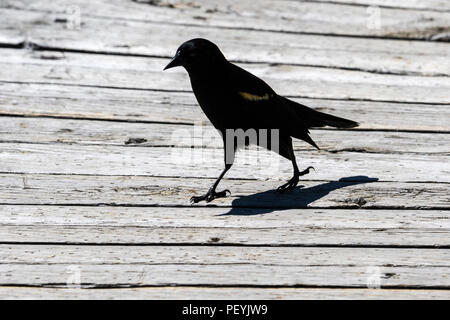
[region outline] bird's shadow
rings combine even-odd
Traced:
[[[241,196],[233,200],[231,210],[221,215],[252,215],[265,214],[281,210],[285,210],[291,208],[302,208],[306,207],[313,202],[327,195],[331,192],[338,189],[354,185],[375,182],[379,180],[378,178],[372,178],[365,176],[353,176],[349,177],[344,177],[336,181],[323,183],[312,187],[304,188],[304,186],[297,186],[291,193],[278,193],[274,190],[271,190],[245,196]]]

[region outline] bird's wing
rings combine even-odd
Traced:
[[[283,97],[277,95],[273,89],[261,79],[246,71],[238,66],[232,65],[230,72],[230,83],[232,83],[232,88],[236,96],[240,110],[245,122],[251,124],[251,127],[260,128],[277,128],[284,133],[305,141],[318,148],[314,142],[309,136],[308,125],[301,116],[291,105],[285,102]]]
[[[278,128],[283,129],[291,136],[305,141],[317,147],[313,140],[309,136],[308,128],[329,126],[340,128],[350,128],[358,126],[357,122],[317,111],[313,109],[276,94],[272,88],[259,78],[241,68],[234,65],[230,73],[234,91],[238,94],[241,100],[246,102],[239,105],[244,109],[248,109],[247,112],[255,116],[256,124],[260,128]]]
[[[267,101],[271,99],[275,94],[274,90],[267,84],[262,80],[254,75],[243,69],[233,64],[230,64],[229,73],[229,81],[232,85],[236,93],[243,99],[250,102],[258,102]]]

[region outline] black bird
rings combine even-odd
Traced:
[[[267,142],[272,140],[273,130],[278,130],[278,154],[292,161],[294,172],[292,179],[278,188],[280,192],[291,190],[298,184],[299,177],[308,173],[312,166],[300,172],[297,166],[292,144],[292,137],[303,140],[318,149],[319,148],[309,135],[308,128],[329,126],[340,128],[349,128],[358,126],[357,122],[322,113],[290,100],[275,93],[273,89],[262,80],[250,73],[226,60],[219,48],[209,40],[199,38],[186,41],[177,49],[176,54],[164,70],[178,66],[183,66],[189,74],[193,91],[201,108],[217,130],[221,133],[224,144],[225,167],[221,174],[206,194],[202,196],[191,197],[191,202],[196,203],[203,200],[209,202],[217,198],[224,197],[229,190],[216,192],[216,188],[224,175],[232,167],[235,151],[242,143],[246,145],[253,143],[274,150],[273,143]],[[250,141],[250,135],[245,138],[244,142],[236,136],[227,135],[228,130],[238,130],[247,133],[250,128],[256,131],[257,141]],[[260,129],[265,129],[267,133],[263,138]]]

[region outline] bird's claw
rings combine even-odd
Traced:
[[[292,191],[297,185],[299,181],[299,177],[298,176],[294,176],[293,178],[288,181],[288,182],[277,188],[276,192],[282,193],[288,191]]]
[[[315,171],[314,167],[310,166],[304,170],[295,175],[288,182],[277,188],[277,192],[282,193],[288,191],[292,191],[297,185],[299,181],[299,177],[305,175],[309,173],[311,169]]]
[[[226,197],[227,195],[227,191],[231,196],[231,192],[228,189],[218,192],[215,191],[210,189],[205,195],[199,196],[194,196],[190,198],[190,202],[193,203],[197,203],[201,201],[205,201],[208,203],[214,200],[214,199]]]

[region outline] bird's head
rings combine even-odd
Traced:
[[[205,70],[223,62],[226,60],[219,48],[215,44],[208,40],[200,38],[196,38],[185,42],[178,48],[175,55],[169,63],[164,69],[164,70],[178,66],[183,66],[188,72],[203,69]]]

